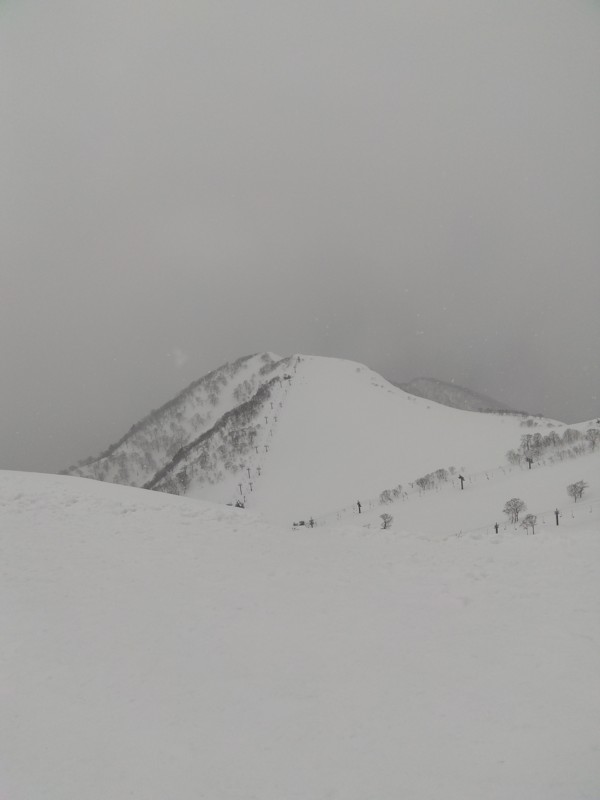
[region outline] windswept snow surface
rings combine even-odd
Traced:
[[[576,522],[568,528],[546,527],[534,536],[513,532],[432,540],[417,535],[346,526],[297,531],[265,525],[251,513],[147,491],[74,478],[0,472],[0,693],[0,797],[15,800],[239,800],[244,797],[265,800],[399,800],[596,800],[600,795],[600,532],[597,526]]]

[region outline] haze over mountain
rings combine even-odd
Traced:
[[[596,0],[505,0],[401,0],[283,3],[279,0],[217,2],[90,0],[5,0],[0,3],[0,235],[4,247],[0,279],[0,467],[56,471],[116,439],[128,425],[205,373],[245,352],[303,352],[358,361],[399,382],[426,374],[571,423],[600,414],[599,298],[600,294],[600,6]]]
[[[420,377],[404,383],[392,382],[400,388],[409,393],[446,405],[464,410],[475,411],[516,411],[505,404],[479,393],[453,383],[427,377]]]

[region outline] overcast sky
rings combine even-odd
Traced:
[[[600,414],[600,4],[591,0],[167,0],[2,0],[0,15],[0,468],[56,471],[103,448],[197,377],[228,360],[260,350],[338,356],[362,361],[392,380],[426,375],[463,384],[513,405],[573,422]]]

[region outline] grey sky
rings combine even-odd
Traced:
[[[57,470],[115,441],[135,420],[220,363],[254,351],[301,352],[355,358],[395,380],[427,375],[461,383],[519,407],[574,421],[600,414],[600,4],[589,0],[396,0],[292,2],[281,0],[103,0],[5,0],[0,5],[0,359],[0,468]]]

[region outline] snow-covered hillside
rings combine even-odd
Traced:
[[[211,429],[225,414],[249,400],[263,384],[284,367],[284,363],[272,352],[240,358],[213,371],[192,384],[170,401],[134,425],[127,434],[98,457],[88,459],[77,466],[70,467],[66,472],[73,475],[133,486],[142,486],[164,468],[181,449]]]
[[[398,383],[394,384],[408,393],[446,405],[463,410],[484,412],[491,411],[510,411],[509,407],[492,398],[455,384],[431,378],[421,377],[405,383]]]
[[[226,504],[240,503],[274,521],[285,522],[327,515],[360,502],[370,507],[383,490],[402,486],[404,492],[425,474],[438,470],[471,476],[506,465],[506,452],[517,448],[524,433],[561,436],[567,426],[559,422],[513,414],[482,414],[455,409],[404,392],[361,364],[345,360],[307,356],[278,357],[268,353],[239,360],[208,375],[137,425],[101,458],[73,470],[73,474],[134,485]]]
[[[0,796],[11,800],[592,800],[600,790],[600,526],[593,515],[569,518],[566,506],[560,527],[542,526],[534,537],[511,529],[498,534],[424,536],[406,526],[391,531],[356,526],[370,523],[362,518],[312,529],[277,528],[261,522],[251,511],[76,478],[0,472]],[[452,528],[485,488],[476,480],[462,492],[439,491],[434,498],[457,497]],[[589,499],[599,499],[595,455],[579,458],[577,476],[589,482]],[[529,490],[527,480],[541,490],[543,469],[513,473],[511,491],[525,496]],[[308,396],[289,394],[289,426]],[[386,387],[372,386],[382,397],[382,416],[393,397]],[[403,402],[427,419],[430,410],[411,401]],[[358,378],[355,367],[348,367],[348,385]],[[280,423],[282,453],[289,431]]]
[[[222,502],[243,498],[247,507],[261,511],[270,519],[289,522],[297,518],[309,518],[377,495],[386,487],[407,484],[435,469],[452,467],[470,473],[493,468],[504,463],[507,450],[517,446],[524,431],[560,431],[566,427],[561,423],[541,419],[529,420],[533,428],[525,427],[523,416],[482,414],[457,410],[407,394],[361,364],[345,360],[298,355],[291,361],[291,380],[278,384],[258,415],[262,429],[254,447],[248,446],[235,471],[222,474],[219,483],[206,484],[197,452],[177,464],[171,475],[185,467],[188,471],[187,495]]]
[[[350,506],[316,518],[316,524],[346,524],[350,521],[372,528],[380,528],[382,512],[393,516],[392,529],[416,531],[433,539],[467,535],[480,536],[494,534],[496,522],[500,531],[524,534],[520,524],[524,515],[530,513],[537,517],[536,534],[540,528],[557,526],[555,510],[559,510],[559,527],[589,525],[600,529],[600,451],[595,451],[578,458],[538,465],[534,468],[505,466],[467,475],[463,491],[457,477],[433,486],[430,490],[420,490],[418,486],[408,486],[400,498],[384,503],[378,498],[372,498],[363,503],[359,519],[356,506]],[[503,510],[505,503],[514,497],[522,499],[526,506],[518,523],[512,524]],[[578,503],[567,492],[567,487],[582,479],[588,486]]]

